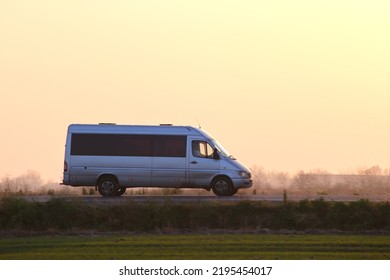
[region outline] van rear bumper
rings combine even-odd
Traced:
[[[251,179],[244,179],[241,178],[237,179],[232,179],[234,187],[234,188],[238,189],[245,188],[251,188],[249,187],[253,186],[253,180]]]
[[[70,185],[70,176],[68,174],[64,174],[63,177],[63,182],[59,185]]]

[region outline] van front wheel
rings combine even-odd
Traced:
[[[230,196],[234,195],[235,191],[231,181],[227,178],[223,177],[219,177],[214,180],[212,184],[212,189],[215,195],[220,196]]]
[[[98,188],[98,192],[104,197],[111,197],[116,196],[118,195],[119,187],[117,182],[114,178],[110,177],[103,177],[100,181],[99,179]]]

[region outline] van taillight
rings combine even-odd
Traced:
[[[64,161],[64,172],[67,172],[68,169],[68,165],[66,161]]]

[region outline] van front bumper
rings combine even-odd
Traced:
[[[251,179],[244,179],[241,178],[237,179],[232,179],[234,187],[234,188],[238,189],[245,188],[251,188],[249,187],[253,186],[253,180]]]

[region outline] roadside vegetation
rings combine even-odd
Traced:
[[[331,202],[320,199],[312,201],[307,200],[296,202],[285,201],[284,203],[272,204],[264,202],[233,202],[229,203],[217,202],[191,203],[170,203],[169,198],[164,202],[137,203],[133,201],[127,201],[117,204],[106,204],[92,205],[75,200],[69,201],[54,198],[46,203],[30,202],[18,197],[8,196],[0,199],[0,231],[31,231],[42,232],[87,231],[108,232],[112,231],[149,232],[196,231],[218,230],[253,231],[267,232],[267,230],[320,231],[334,230],[356,232],[366,231],[385,232],[390,231],[390,202],[371,202],[367,200],[363,200],[352,202]]]

